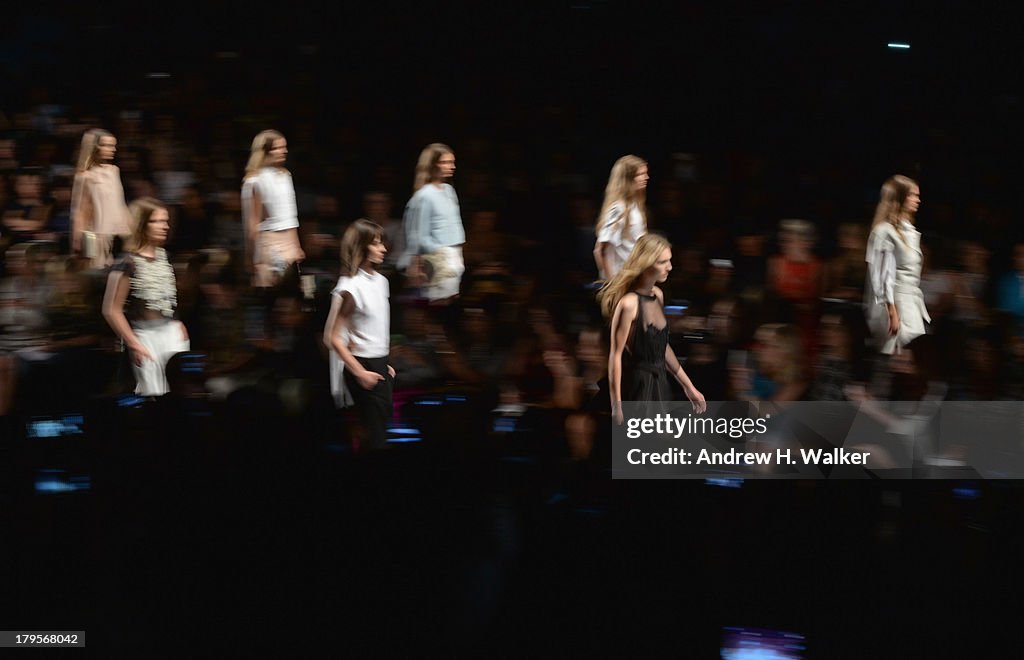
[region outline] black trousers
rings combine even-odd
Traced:
[[[384,449],[387,438],[387,422],[391,419],[393,411],[392,393],[393,389],[393,378],[387,374],[388,357],[368,358],[356,357],[362,366],[369,371],[382,375],[384,379],[378,382],[373,389],[367,390],[361,385],[349,369],[344,370],[344,377],[361,420],[367,432],[367,450]]]

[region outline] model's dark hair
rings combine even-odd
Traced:
[[[381,226],[366,219],[361,218],[352,223],[345,231],[342,238],[340,254],[341,268],[341,274],[345,276],[354,276],[367,256],[369,246],[377,239],[384,240],[384,231]]]

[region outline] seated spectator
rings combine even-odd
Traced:
[[[386,273],[395,272],[398,259],[405,251],[405,230],[402,218],[393,218],[393,202],[390,195],[381,191],[370,191],[363,196],[363,208],[365,217],[384,228],[386,253],[384,264]]]
[[[48,357],[43,350],[49,340],[49,320],[47,316],[47,305],[51,289],[43,274],[43,260],[40,246],[24,243],[9,248],[4,255],[7,270],[6,275],[0,282],[0,416],[11,412],[19,381],[25,374],[31,362]]]
[[[748,367],[740,366],[733,367],[731,376],[733,389],[739,400],[775,402],[798,401],[803,398],[808,381],[804,366],[805,358],[798,331],[794,326],[786,324],[766,324],[756,331],[753,364]]]
[[[864,256],[866,252],[865,223],[842,223],[838,229],[838,252],[829,262],[827,269],[827,283],[825,289],[827,297],[851,301],[859,301],[863,298],[867,272]]]
[[[819,351],[814,367],[813,379],[808,394],[808,399],[814,401],[846,401],[845,388],[852,382],[863,380],[858,368],[863,352],[857,347],[863,347],[866,331],[862,313],[856,308],[852,308],[848,311],[830,311],[823,314],[818,327]]]
[[[209,245],[213,232],[213,220],[214,210],[203,198],[198,187],[194,185],[188,185],[181,191],[181,204],[176,208],[174,232],[171,249],[173,253],[193,252]]]
[[[19,242],[36,239],[50,239],[55,237],[46,231],[49,223],[52,206],[45,198],[42,174],[38,170],[25,170],[18,172],[14,177],[13,194],[3,209],[2,221],[4,233],[12,236],[14,242]]]
[[[791,320],[795,322],[800,331],[806,354],[813,356],[816,349],[814,339],[818,314],[818,302],[823,292],[824,268],[820,260],[814,254],[815,229],[813,224],[805,220],[785,220],[780,223],[780,254],[768,258],[768,287],[778,298],[791,304],[795,310],[796,318]]]

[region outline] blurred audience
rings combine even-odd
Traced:
[[[396,408],[428,393],[462,391],[483,411],[545,410],[551,437],[568,459],[591,456],[607,421],[606,341],[591,284],[619,241],[646,231],[647,163],[634,156],[600,209],[600,164],[565,147],[531,167],[531,147],[479,135],[452,137],[472,168],[450,177],[463,195],[465,276],[450,308],[441,316],[408,294],[416,289],[396,267],[407,233],[392,201],[406,196],[404,167],[378,152],[362,177],[354,164],[376,145],[337,118],[297,120],[294,132],[303,186],[295,199],[307,258],[298,274],[304,296],[279,288],[255,296],[246,276],[246,240],[239,189],[252,122],[211,106],[202,131],[191,117],[141,98],[96,117],[62,106],[44,117],[39,109],[0,137],[0,416],[64,397],[78,399],[124,388],[115,375],[127,365],[98,316],[105,266],[115,257],[113,236],[129,229],[124,201],[161,193],[172,208],[170,249],[178,282],[179,308],[192,334],[192,346],[206,382],[194,392],[218,401],[255,395],[276,400],[284,412],[312,411],[326,395],[326,357],[312,335],[326,315],[324,287],[335,272],[341,218],[364,215],[385,228],[388,255],[381,272],[391,279]],[[666,168],[651,183],[652,225],[677,239],[675,268],[666,286],[666,309],[673,345],[710,399],[743,399],[769,402],[877,398],[1021,399],[1024,386],[1024,242],[995,245],[987,229],[957,243],[956,217],[970,213],[981,224],[1012,216],[1012,209],[938,200],[922,223],[926,236],[921,287],[934,320],[929,343],[949,358],[923,369],[905,359],[881,366],[864,351],[865,221],[834,223],[841,205],[827,188],[805,204],[807,220],[782,220],[774,256],[769,228],[787,213],[767,174],[784,160],[751,153],[720,163],[702,156],[700,173],[682,167]],[[84,368],[97,375],[81,385],[47,388]],[[844,210],[853,218],[866,210],[853,192]],[[392,154],[408,148],[390,135],[378,141]],[[85,230],[99,235],[100,244],[83,246]],[[593,220],[599,216],[606,240],[598,242]],[[106,122],[120,137],[93,128]],[[594,244],[606,244],[595,265]],[[351,150],[339,164],[337,147]],[[859,177],[852,163],[845,178]]]

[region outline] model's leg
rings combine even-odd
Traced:
[[[349,370],[345,370],[345,376],[365,431],[366,439],[365,446],[367,450],[374,450],[386,447],[387,437],[387,423],[391,418],[393,409],[392,396],[393,380],[387,375],[387,358],[368,359],[364,358],[357,358],[366,369],[385,377],[373,389],[367,390],[361,386]]]

